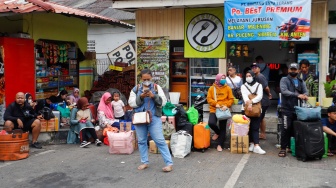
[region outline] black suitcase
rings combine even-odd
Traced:
[[[296,154],[297,159],[300,160],[305,161],[310,158],[311,159],[317,159],[315,158],[321,159],[325,152],[324,143],[324,138],[322,125],[321,121],[309,122],[298,121],[294,121],[294,127]]]

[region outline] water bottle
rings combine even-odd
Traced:
[[[326,158],[328,157],[328,138],[326,133],[323,133],[324,137],[324,144],[325,152],[323,156],[321,157]]]
[[[63,103],[63,108],[67,108],[66,102],[64,100]]]
[[[296,157],[294,156],[296,156],[295,151],[295,138],[293,137],[291,137],[290,142],[290,148],[292,152],[292,156]]]

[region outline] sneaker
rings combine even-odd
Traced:
[[[101,146],[102,142],[98,139],[96,139],[95,144],[97,146]]]
[[[38,149],[42,149],[42,148],[41,144],[36,141],[37,142],[32,143],[31,146],[32,147]]]
[[[256,146],[253,148],[253,152],[259,154],[265,154],[267,153],[263,150],[262,150],[260,146]]]
[[[254,148],[254,144],[252,142],[249,147],[249,151],[252,152]]]
[[[80,146],[82,148],[87,146],[91,144],[90,142],[84,141],[83,141]]]

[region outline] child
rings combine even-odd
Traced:
[[[120,93],[118,92],[114,92],[112,97],[113,97],[112,105],[114,112],[115,119],[123,120],[124,118],[125,110],[125,106],[122,100],[120,100]]]
[[[94,138],[96,146],[100,146],[102,143],[98,138],[94,128],[93,124],[95,121],[92,117],[91,111],[88,107],[89,105],[88,101],[86,97],[83,97],[79,99],[77,103],[77,107],[78,111],[76,113],[76,120],[73,120],[72,123],[74,123],[78,124],[79,131],[77,132],[80,132],[81,143],[80,147],[82,147],[82,148],[87,146],[91,143],[89,142],[88,141],[87,132],[91,133],[89,134]]]

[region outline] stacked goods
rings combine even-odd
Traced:
[[[230,149],[231,153],[248,153],[249,141],[248,133],[249,129],[250,119],[245,116],[246,115],[240,115],[236,114],[232,116],[231,127],[231,140]]]

